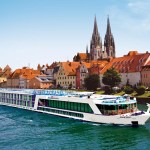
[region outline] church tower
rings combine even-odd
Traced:
[[[102,57],[102,42],[99,34],[98,29],[96,18],[96,17],[95,15],[94,26],[91,42],[90,45],[90,59],[93,60],[101,59]]]
[[[114,38],[111,32],[110,22],[109,21],[109,16],[107,19],[107,26],[104,42],[104,48],[106,55],[107,53],[107,58],[111,57],[115,57],[115,45]]]

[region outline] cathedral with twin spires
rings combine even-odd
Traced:
[[[73,61],[84,61],[88,62],[94,60],[102,60],[106,59],[105,60],[110,58],[111,57],[115,58],[115,45],[114,38],[111,32],[110,22],[109,20],[109,16],[107,19],[107,27],[105,36],[104,41],[104,43],[102,43],[102,40],[98,31],[98,29],[96,17],[95,16],[94,23],[94,27],[92,36],[90,44],[90,52],[88,52],[88,48],[87,46],[86,53],[76,53],[78,54],[74,56]]]

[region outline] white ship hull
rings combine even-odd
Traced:
[[[137,108],[137,103],[135,99],[133,100],[128,98],[122,97],[103,95],[97,95],[90,93],[86,92],[82,93],[65,94],[63,96],[61,91],[61,95],[58,95],[58,91],[54,93],[57,95],[51,94],[55,92],[51,91],[46,91],[46,95],[42,90],[41,94],[35,92],[15,90],[16,91],[6,90],[0,90],[0,105],[2,105],[19,108],[44,113],[65,117],[91,122],[104,124],[127,125],[144,125],[146,122],[150,117],[150,104],[147,104],[148,108],[147,112],[139,111]]]
[[[137,116],[131,116],[130,114],[118,115],[112,115],[108,116],[100,114],[93,114],[81,113],[83,114],[83,118],[76,117],[62,114],[49,112],[39,110],[35,109],[32,107],[20,106],[12,104],[4,103],[0,102],[0,105],[8,106],[22,109],[38,112],[43,113],[54,115],[62,117],[71,118],[83,121],[96,123],[100,124],[104,124],[119,125],[131,125],[131,126],[135,124],[136,125],[144,125],[149,119],[150,118],[150,114],[146,112],[143,112],[145,113]],[[55,110],[57,110],[56,108]],[[71,110],[70,112],[72,112]]]

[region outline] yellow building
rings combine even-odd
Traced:
[[[68,88],[69,86],[74,87],[76,87],[76,70],[80,63],[78,62],[61,62],[59,65],[59,69],[57,73],[56,73],[54,77],[56,81],[56,85],[59,85],[64,88]]]

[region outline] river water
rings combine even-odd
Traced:
[[[150,149],[150,120],[146,125],[135,128],[127,126],[122,126],[102,125],[84,122],[79,121],[67,118],[63,118],[55,116],[34,112],[20,109],[3,106],[0,106],[0,150],[110,150],[116,149],[127,150],[146,150]],[[139,107],[145,109],[141,104]]]

